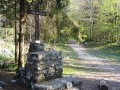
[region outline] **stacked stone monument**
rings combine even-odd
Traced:
[[[35,43],[31,42],[30,45],[29,51],[27,55],[27,59],[26,63],[25,68],[20,68],[17,72],[17,76],[21,78],[22,77],[26,78],[27,81],[36,83],[40,82],[44,80],[47,80],[55,78],[60,77],[62,76],[63,66],[62,58],[61,53],[56,51],[52,49],[50,49],[46,51],[44,49],[44,44],[39,43]]]
[[[44,44],[38,43],[30,43],[30,46],[29,51],[27,55],[27,60],[24,68],[19,68],[17,71],[17,75],[18,81],[22,82],[22,84],[26,84],[26,85],[31,87],[32,90],[73,90],[72,87],[76,85],[80,86],[81,85],[81,81],[79,77],[61,77],[62,75],[63,69],[63,65],[61,53],[56,51],[52,49],[47,50],[44,50]],[[76,89],[74,90],[78,90],[80,89]]]

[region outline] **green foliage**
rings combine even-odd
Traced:
[[[95,48],[95,44],[92,44],[93,48],[89,49],[88,52],[89,53],[92,55],[94,55],[98,57],[106,59],[110,61],[111,59],[111,61],[116,63],[120,63],[120,59],[119,61],[120,55],[120,46],[115,43],[111,43],[113,44],[109,44],[102,46],[96,46]]]
[[[12,28],[1,28],[0,31],[0,38],[4,40],[7,40],[7,42],[11,42],[15,39],[13,39],[14,37],[13,33],[14,35],[14,29]]]
[[[30,3],[33,1],[31,0],[26,0]]]
[[[14,62],[14,58],[12,57],[8,57],[0,55],[0,62],[4,64],[3,65],[0,69],[1,70],[5,70],[10,71],[8,70],[12,71],[10,70],[16,70],[17,68],[17,64],[16,63],[12,63]]]
[[[0,55],[0,61],[8,61],[13,59],[11,58],[10,58]]]
[[[2,0],[0,3],[0,9],[1,7],[0,15],[1,13],[4,17],[5,18],[4,21],[5,26],[3,27],[13,27],[14,26],[15,14],[15,13],[20,14],[18,13],[19,9],[18,10],[19,6],[18,3],[19,5],[19,0],[16,0],[16,3],[15,0]],[[15,9],[15,4],[16,6],[16,12]],[[17,14],[17,18],[18,20],[18,16]]]
[[[51,42],[51,41],[67,43],[70,39],[74,39],[78,41],[79,43],[84,41],[86,40],[98,43],[106,44],[107,43],[115,43],[120,44],[120,19],[120,8],[119,10],[120,5],[120,1],[118,0],[89,0],[85,1],[77,0],[39,0],[40,7],[40,10],[48,12],[47,13],[47,17],[41,17],[41,24],[40,22],[41,28],[40,26],[41,34],[41,39],[46,42]],[[3,26],[6,27],[14,27],[15,13],[15,2],[11,0],[2,0],[0,5],[1,11],[1,13],[4,17],[5,22]],[[37,2],[38,4],[37,0],[26,0],[25,3],[25,11],[29,9],[34,10],[35,7],[34,6]],[[17,20],[19,20],[19,0],[16,0],[16,10]],[[31,22],[33,23],[29,25],[28,24],[27,28],[32,31],[34,31],[34,19]],[[26,38],[29,38],[30,34],[29,31],[26,31]],[[32,18],[34,18],[34,15],[27,15],[30,16]],[[25,18],[26,22],[29,22],[29,20]],[[32,33],[32,36],[34,36],[34,33]],[[25,39],[28,40],[30,39]]]
[[[69,17],[66,10],[68,9],[70,2],[69,0],[44,0],[40,0],[39,5],[40,3],[40,10],[48,12],[47,13],[47,18],[43,17],[42,17],[41,27],[40,26],[41,32],[41,39],[45,41],[45,42],[49,42],[53,41],[66,43],[71,39],[76,39],[80,42],[81,42],[84,35],[82,35],[83,33],[83,28],[80,28],[80,26],[77,21],[76,21]],[[18,0],[17,2],[12,1],[8,1],[6,2],[2,2],[1,6],[4,10],[5,9],[2,13],[5,17],[7,20],[4,22],[10,22],[4,26],[6,27],[11,26],[9,27],[14,27],[15,14],[16,13],[17,18],[15,19],[19,20],[19,4]],[[37,0],[34,1],[30,0],[26,0],[25,3],[25,11],[29,9],[34,10],[34,7],[35,3],[38,3]],[[30,34],[29,36],[30,32],[28,31],[29,30],[25,31],[26,28],[25,27],[23,28],[26,34],[25,35],[26,39],[24,40],[29,40]],[[31,24],[26,27],[30,30],[31,28],[32,30],[34,29],[33,25],[34,23]],[[26,20],[24,24],[27,22],[27,24],[29,24],[28,22],[31,22],[27,19],[26,14],[25,19]],[[34,14],[33,16],[27,15],[30,16],[32,18],[34,18]],[[14,10],[15,8],[15,3],[16,5],[16,11]],[[33,35],[31,36],[34,36],[34,33],[32,33]],[[3,7],[4,5],[5,7],[5,8]],[[18,27],[18,24],[17,25]]]
[[[76,21],[80,22],[79,23],[79,26],[83,28],[84,31],[83,32],[79,31],[81,33],[79,34],[78,35],[81,42],[82,34],[85,39],[86,40],[91,41],[95,43],[100,43],[104,44],[109,43],[115,43],[119,44],[120,40],[120,32],[119,28],[120,22],[120,11],[119,9],[120,5],[120,1],[118,0],[104,0],[100,1],[98,0],[94,0],[84,1],[84,2],[80,0],[70,0],[71,2],[70,9],[69,16]],[[81,28],[80,30],[82,30]]]

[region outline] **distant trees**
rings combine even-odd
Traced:
[[[120,1],[118,0],[84,0],[86,1],[78,0],[39,0],[40,5],[40,9],[47,12],[47,16],[48,17],[40,16],[40,27],[41,33],[40,31],[41,36],[41,40],[45,41],[46,42],[56,41],[59,42],[66,42],[70,39],[75,39],[79,42],[81,42],[85,40],[103,44],[110,43],[118,43],[119,45],[120,37],[119,25],[120,23],[120,11],[119,9],[120,5]],[[1,24],[4,26],[4,25],[7,27],[14,27],[14,23],[15,19],[17,20],[17,24],[18,26],[19,14],[19,0],[14,1],[8,0],[1,0],[0,7],[1,8],[0,13],[6,18],[5,20],[5,24]],[[34,5],[37,0],[26,0],[25,3],[25,13],[26,17],[24,18],[26,23],[26,26],[24,27],[25,35],[25,40],[29,41],[30,39],[34,39],[34,31],[35,27],[34,16],[35,15],[27,14],[27,10],[29,9],[34,10]],[[16,19],[15,16],[15,3],[16,5]]]
[[[120,12],[119,8],[120,6],[120,1],[118,0],[85,0],[87,1],[75,0],[76,1],[71,0],[73,4],[74,3],[76,2],[76,5],[78,5],[76,12],[75,9],[76,8],[71,8],[74,10],[74,13],[72,13],[73,14],[72,18],[77,21],[84,27],[84,34],[87,36],[85,40],[88,41],[93,42],[97,44],[99,43],[100,44],[115,43],[119,44],[120,40],[120,32],[119,28],[120,30],[119,24],[120,26]],[[77,19],[73,16],[76,15],[75,13],[79,13],[79,15],[77,15],[78,20],[76,20]]]

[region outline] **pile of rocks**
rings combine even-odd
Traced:
[[[79,90],[81,85],[81,79],[78,77],[71,76],[69,77],[65,77],[57,79],[51,80],[47,82],[40,83],[36,83],[33,87],[34,87],[34,90]],[[76,87],[77,86],[79,87]],[[73,89],[74,88],[76,89]]]
[[[45,80],[47,80],[57,78],[62,76],[63,68],[62,56],[61,53],[56,51],[52,49],[46,50],[48,51],[44,50],[44,44],[40,43],[30,43],[30,47],[29,51],[27,55],[27,60],[25,66],[25,68],[19,68],[17,72],[17,76],[20,80],[22,78],[23,80],[23,78],[28,82],[26,83],[31,82],[37,83]]]
[[[32,76],[35,81],[38,82],[42,81],[46,79],[49,80],[47,79],[57,78],[55,77],[60,77],[62,76],[63,68],[63,64],[61,55],[57,52],[55,51],[50,51],[48,52],[40,52],[35,54],[31,53],[29,53],[30,57],[30,59],[28,59],[26,64],[25,67],[27,75],[25,76],[29,77]]]

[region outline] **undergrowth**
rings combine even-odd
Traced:
[[[17,65],[18,64],[14,63],[14,58],[13,57],[9,58],[5,56],[0,55],[0,70],[3,71],[13,71],[17,69]]]

